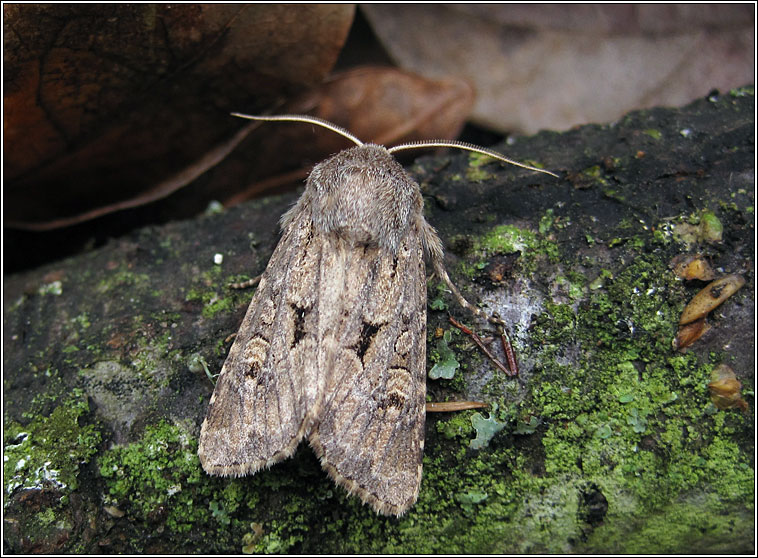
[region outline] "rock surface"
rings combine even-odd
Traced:
[[[213,385],[206,376],[219,371],[252,292],[228,289],[228,283],[261,274],[278,238],[277,220],[295,199],[292,195],[258,201],[222,213],[140,231],[85,254],[4,279],[4,552],[165,553],[201,552],[374,553],[751,553],[754,549],[754,96],[752,87],[712,95],[679,109],[662,108],[631,113],[617,122],[520,138],[502,150],[515,159],[537,161],[563,177],[554,179],[462,153],[423,158],[410,168],[425,193],[428,217],[446,244],[448,271],[469,300],[506,318],[521,371],[517,378],[506,377],[448,320],[444,309],[484,337],[497,333],[462,309],[433,280],[429,284],[429,368],[444,359],[460,362],[453,378],[427,381],[431,401],[474,399],[491,403],[491,410],[428,415],[423,479],[419,503],[400,519],[380,517],[332,484],[304,443],[294,457],[249,478],[208,478],[196,460],[197,438]],[[718,274],[740,273],[747,284],[708,316],[711,329],[683,353],[671,348],[683,307],[706,283],[676,279],[669,262],[681,253],[702,253]],[[720,410],[711,403],[707,387],[713,367],[728,362],[742,384],[749,411]]]

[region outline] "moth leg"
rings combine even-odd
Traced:
[[[467,301],[449,277],[443,262],[443,253],[442,244],[435,230],[426,220],[422,218],[420,225],[423,247],[432,265],[433,273],[443,281],[453,294],[460,306],[461,306],[478,317],[495,325],[504,326],[505,322],[496,315],[489,315],[483,311]]]
[[[255,286],[259,283],[261,279],[263,274],[259,274],[259,275],[250,279],[246,281],[234,283],[230,283],[228,286],[229,288],[238,289],[243,289],[250,288]]]
[[[464,333],[470,336],[474,342],[487,356],[496,366],[509,376],[513,376],[517,374],[515,363],[515,358],[512,352],[512,347],[509,353],[510,342],[506,343],[507,336],[503,327],[498,328],[501,332],[501,339],[505,353],[509,363],[510,369],[503,364],[486,346],[481,338],[474,332],[456,320],[451,316],[449,316],[450,323]]]
[[[473,305],[466,300],[455,285],[451,280],[441,262],[433,262],[433,266],[434,272],[440,279],[444,281],[447,286],[453,294],[460,306],[461,306],[482,319],[497,325],[504,325],[504,322],[496,315],[489,315]]]

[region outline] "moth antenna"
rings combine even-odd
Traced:
[[[483,154],[513,165],[530,170],[547,174],[559,179],[558,175],[550,171],[525,164],[509,158],[495,151],[468,143],[459,141],[443,140],[432,140],[430,141],[415,141],[388,148],[388,152],[392,153],[396,151],[419,148],[444,147],[448,147],[457,148]]]
[[[323,119],[317,117],[306,115],[282,115],[260,116],[249,115],[232,111],[231,116],[260,121],[279,121],[302,122],[314,124],[318,125],[333,131],[349,139],[359,146],[365,145],[364,143],[344,128]]]

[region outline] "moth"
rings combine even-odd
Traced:
[[[265,270],[219,376],[201,430],[198,454],[204,470],[211,475],[244,476],[268,467],[292,455],[301,441],[307,439],[327,473],[336,483],[383,515],[403,515],[417,500],[421,481],[424,440],[426,382],[426,259],[462,305],[481,317],[485,313],[464,300],[444,269],[442,242],[423,215],[423,201],[419,186],[391,154],[401,150],[428,147],[456,147],[479,152],[534,171],[552,173],[513,161],[494,151],[455,141],[413,142],[389,148],[364,143],[343,128],[315,117],[298,115],[254,116],[232,113],[251,120],[304,122],[323,126],[352,140],[357,146],[341,151],[313,167],[301,197],[281,219],[282,236]]]

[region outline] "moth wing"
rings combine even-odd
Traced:
[[[317,340],[305,331],[304,318],[314,306],[322,237],[314,233],[312,221],[306,212],[299,212],[287,227],[268,264],[218,378],[201,431],[198,454],[204,469],[210,474],[239,476],[252,473],[290,456],[310,428],[307,419],[308,377],[316,374],[313,356],[316,352]]]
[[[394,255],[375,247],[348,246],[337,240],[333,250],[334,258],[322,261],[320,312],[324,315],[325,292],[340,292],[342,302],[334,301],[337,314],[323,324],[331,324],[324,334],[319,356],[321,370],[328,370],[328,388],[317,411],[317,420],[309,439],[323,466],[336,482],[371,505],[378,513],[400,515],[416,502],[420,486],[424,438],[426,375],[426,282],[420,233],[413,227]]]

